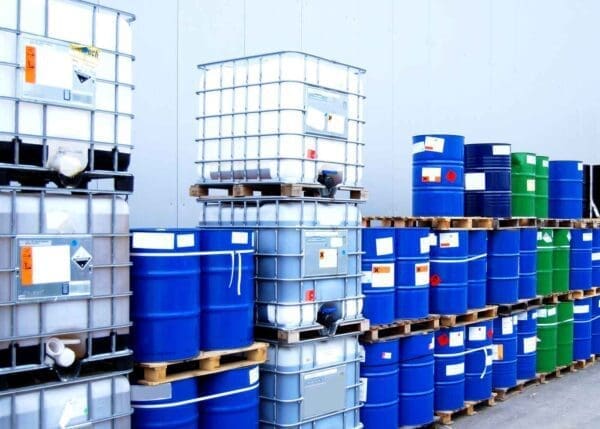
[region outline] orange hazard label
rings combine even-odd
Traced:
[[[391,267],[387,266],[373,266],[372,269],[372,273],[383,274],[389,274],[391,271]]]
[[[33,277],[32,273],[33,269],[32,250],[32,247],[28,246],[21,247],[21,264],[20,268],[21,272],[21,284],[24,286],[29,286],[33,284]]]
[[[25,82],[34,84],[36,81],[36,47],[28,45],[25,48]]]
[[[415,265],[415,269],[417,273],[429,272],[429,268],[428,265],[424,264],[420,265]]]

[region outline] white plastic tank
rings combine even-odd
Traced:
[[[7,145],[16,136],[25,144],[41,144],[45,138],[48,145],[48,163],[51,167],[59,161],[55,158],[66,152],[87,163],[87,149],[92,144],[97,153],[97,164],[102,164],[102,154],[116,149],[121,153],[129,154],[132,142],[131,137],[133,77],[132,32],[133,15],[90,2],[73,0],[2,0],[0,19],[0,145]],[[96,169],[110,169],[104,163]]]
[[[129,315],[129,208],[124,198],[116,195],[71,195],[67,193],[37,192],[29,193],[5,190],[0,193],[0,299],[0,355],[12,345],[43,347],[46,340],[53,337],[81,340],[82,347],[77,347],[79,357],[86,352],[92,356],[95,350],[85,350],[87,338],[104,338],[113,333],[126,335],[129,331],[130,320]],[[4,368],[4,360],[0,360],[0,373]]]
[[[362,302],[360,260],[361,237],[360,233],[361,217],[358,205],[352,202],[325,202],[321,199],[271,199],[260,198],[217,202],[206,202],[201,205],[200,226],[255,228],[257,240],[257,322],[286,329],[315,326],[324,307],[331,307],[339,320],[352,320],[362,318]]]
[[[261,429],[291,427],[303,429],[353,429],[362,427],[359,421],[360,393],[360,375],[359,364],[361,353],[356,335],[336,337],[331,339],[302,342],[294,345],[270,344],[267,362],[261,366],[260,377],[260,425]]]
[[[81,378],[65,382],[45,384],[0,392],[0,428],[23,429],[39,428],[50,429],[61,429],[67,427],[92,427],[96,429],[128,429],[130,425],[131,406],[130,401],[130,386],[126,376],[115,373],[109,373],[97,376]]]
[[[361,186],[363,165],[364,90],[363,85],[364,70],[359,68],[299,52],[279,52],[269,54],[233,59],[200,65],[198,109],[198,182],[265,181],[295,183],[317,183],[320,173],[339,177],[341,185]]]

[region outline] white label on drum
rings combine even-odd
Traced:
[[[592,253],[592,261],[599,261],[600,259],[600,252],[596,252]]]
[[[373,263],[371,273],[371,285],[375,288],[394,287],[394,263],[374,264]]]
[[[523,312],[518,314],[518,319],[519,321],[528,320],[528,316],[527,312]]]
[[[367,401],[368,378],[364,377],[360,377],[359,400],[359,401],[363,403]]]
[[[194,234],[178,234],[177,237],[177,248],[195,247],[195,238]]]
[[[538,315],[538,311],[540,310],[534,310],[532,313],[531,317],[533,321],[534,320],[537,319]]]
[[[415,266],[415,286],[421,286],[428,285],[430,280],[429,267],[429,263],[416,263]]]
[[[437,246],[438,241],[437,236],[435,233],[429,233],[430,245],[431,246]]]
[[[493,365],[493,355],[489,355],[486,351],[485,365],[486,367],[489,366]]]
[[[460,243],[459,242],[459,235],[456,231],[452,233],[440,233],[439,236],[439,243],[440,243],[439,247],[444,248],[454,248],[459,247]]]
[[[329,248],[325,249],[319,249],[319,268],[323,269],[328,268],[337,268],[338,262],[338,253],[337,249],[332,249]]]
[[[435,341],[433,337],[432,338],[429,345],[429,350],[434,350],[435,346]]]
[[[501,155],[510,155],[511,153],[510,146],[508,145],[495,145],[493,146],[492,147],[492,153],[494,156]]]
[[[423,254],[428,253],[430,250],[431,241],[429,236],[425,236],[420,238],[420,253]]]
[[[372,275],[371,271],[362,271],[362,283],[371,283],[372,281]]]
[[[540,318],[546,318],[548,314],[546,313],[548,313],[546,309],[538,309],[537,313]]]
[[[579,171],[583,171],[583,163],[581,162],[579,162],[577,166],[578,170]]]
[[[425,137],[424,145],[424,149],[427,151],[442,153],[444,152],[444,146],[445,142],[444,138],[428,136]]]
[[[486,330],[485,326],[477,326],[475,327],[469,327],[468,333],[468,337],[469,341],[482,341],[486,340]]]
[[[464,335],[463,331],[457,331],[455,332],[450,332],[449,337],[449,346],[452,347],[459,347],[464,345]]]
[[[513,325],[516,326],[518,325],[518,318],[515,314],[515,316],[513,316]]]
[[[556,308],[552,308],[547,310],[547,316],[550,317],[556,315]]]
[[[571,240],[571,234],[569,230],[567,233],[567,238],[570,243]],[[563,247],[567,247],[569,246],[565,246]]]
[[[421,181],[425,183],[440,183],[441,181],[441,168],[433,167],[424,167],[421,171]]]
[[[537,336],[532,336],[534,337],[530,337],[523,339],[523,352],[526,354],[532,353],[536,351],[537,347]]]
[[[383,352],[381,356],[382,359],[384,360],[388,360],[392,359],[393,355],[392,352]]]
[[[588,305],[575,305],[574,308],[574,314],[586,314],[590,312],[590,306]]]
[[[376,238],[376,255],[379,256],[393,254],[394,248],[393,237],[387,237],[383,238]]]
[[[482,191],[486,189],[486,180],[485,173],[466,173],[464,177],[465,177],[465,190],[472,191]]]
[[[460,363],[456,364],[448,365],[446,367],[446,376],[452,376],[459,375],[464,373],[464,363]]]
[[[250,385],[254,384],[259,381],[259,370],[258,366],[249,370],[249,383]]]
[[[493,344],[493,360],[496,361],[503,360],[503,345],[501,344]]]
[[[542,233],[543,232],[539,231],[537,233],[537,239],[539,242],[542,238]]]
[[[513,334],[513,322],[512,317],[503,317],[501,321],[501,334],[504,335],[509,335]]]
[[[543,237],[543,241],[546,243],[552,243],[552,238],[549,233],[544,233]]]
[[[536,188],[536,183],[535,179],[528,179],[527,182],[526,187],[527,185],[527,191],[530,192],[535,192]]]
[[[175,249],[175,237],[173,233],[155,233],[133,232],[132,247],[139,249],[170,250]]]
[[[414,143],[412,147],[413,154],[415,154],[423,152],[425,149],[425,147],[424,142],[416,142],[418,143]]]
[[[338,248],[343,247],[344,241],[342,237],[332,237],[330,240],[330,247],[334,248]]]
[[[528,155],[527,154],[526,159],[527,164],[534,165],[536,165],[536,156],[534,155]]]
[[[545,160],[542,160],[542,165],[544,168],[548,168],[549,164],[549,161],[547,159],[543,159]]]
[[[593,237],[593,233],[589,232],[590,233],[583,233],[582,235],[582,239],[585,243],[586,242],[592,241]]]
[[[245,232],[233,231],[235,232],[232,232],[231,240],[232,244],[248,244],[248,234],[249,233]]]

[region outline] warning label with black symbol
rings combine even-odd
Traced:
[[[81,245],[75,252],[72,257],[71,260],[82,270],[86,269],[89,265],[92,259],[92,255]]]

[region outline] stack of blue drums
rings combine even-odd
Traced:
[[[517,330],[518,341],[517,352],[517,380],[529,380],[535,378],[536,374],[537,348],[537,309],[533,309],[517,314],[518,321]]]
[[[509,388],[514,387],[517,383],[517,346],[518,341],[517,329],[518,319],[516,315],[514,316],[500,316],[494,319],[493,336],[494,357],[493,366],[493,388]]]
[[[592,258],[593,232],[589,229],[572,229],[570,233],[571,234],[570,247],[570,265],[569,288],[572,290],[589,290],[592,286]]]
[[[592,231],[593,238],[592,245],[592,287],[600,287],[600,228],[594,228]],[[600,187],[600,183],[598,186]]]
[[[430,134],[432,135],[421,135],[413,137],[413,195],[412,204],[414,216],[464,216],[464,137],[456,135]]]
[[[576,161],[550,160],[549,165],[549,217],[560,219],[578,219],[582,217],[583,194],[583,162]]]
[[[430,230],[426,228],[397,228],[395,238],[395,319],[414,319],[427,317],[429,313],[430,259]]]
[[[468,255],[469,259],[468,264],[468,308],[473,309],[485,307],[486,303],[487,290],[487,231],[483,230],[468,230]]]
[[[511,144],[495,143],[466,144],[464,148],[465,176],[465,216],[511,217]]]
[[[459,409],[463,407],[465,396],[465,327],[440,328],[435,334],[435,392],[434,407],[436,411],[451,411]]]
[[[591,308],[592,316],[592,354],[600,354],[600,296],[592,297],[592,310]]]
[[[436,238],[430,250],[430,268],[431,272],[430,283],[430,309],[432,313],[441,314],[461,314],[466,312],[468,308],[468,232],[464,230],[452,230],[448,231],[435,231]]]
[[[362,247],[363,251],[362,264],[362,290],[365,297],[363,311],[364,316],[374,325],[391,323],[395,318],[395,233],[395,228],[364,228],[362,232]]]
[[[492,393],[492,374],[493,350],[492,345],[493,331],[492,320],[471,324],[466,327],[466,344],[465,367],[465,401],[479,401],[490,398]]]
[[[510,304],[518,301],[519,283],[520,234],[519,230],[515,229],[500,229],[490,231],[488,238],[488,267],[487,300],[487,304]]]
[[[537,279],[537,228],[520,228],[520,246],[519,269],[518,299],[528,299],[536,297]]]
[[[592,314],[593,298],[585,298],[583,299],[575,300],[574,303],[573,348],[573,360],[587,360],[592,354]]]

